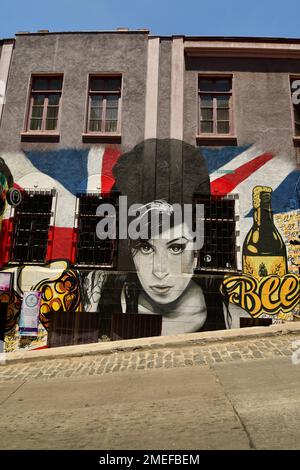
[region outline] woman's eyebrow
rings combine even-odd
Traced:
[[[147,244],[153,247],[155,246],[148,240],[150,239],[140,239],[139,242],[140,245],[145,244]]]
[[[189,240],[184,236],[177,238],[172,240],[168,242],[167,241],[167,245],[169,245],[173,243],[183,239],[188,242]]]

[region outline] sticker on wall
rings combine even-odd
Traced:
[[[24,294],[21,309],[21,313],[19,327],[19,334],[22,336],[37,336],[38,334],[39,313],[41,298],[41,293],[37,291],[32,291],[28,292],[24,292]]]
[[[6,272],[0,272],[0,292],[7,292],[11,291],[12,281],[12,273]]]
[[[22,195],[21,191],[17,188],[10,188],[7,192],[6,197],[8,204],[15,207],[19,205],[22,201],[23,198]]]

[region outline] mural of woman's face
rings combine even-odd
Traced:
[[[160,304],[168,304],[177,300],[186,289],[190,282],[195,264],[196,259],[194,255],[193,244],[193,240],[186,223],[183,223],[167,231],[161,233],[158,237],[140,242],[133,255],[133,259],[139,280],[143,288],[152,300]]]

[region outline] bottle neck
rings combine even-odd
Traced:
[[[271,203],[269,195],[262,196],[260,206],[254,209],[254,221],[257,226],[267,226],[272,225],[274,224],[273,219],[273,212],[271,207]]]

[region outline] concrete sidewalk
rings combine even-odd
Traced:
[[[6,364],[0,366],[0,382],[8,382],[29,381],[39,379],[52,380],[58,378],[73,378],[82,376],[105,375],[109,373],[128,372],[135,370],[168,369],[195,366],[200,367],[240,361],[246,362],[281,357],[286,357],[291,363],[294,356],[300,360],[300,329],[298,324],[259,328],[252,328],[241,330],[210,332],[191,335],[183,335],[172,337],[146,338],[135,340],[67,347],[31,352],[26,352],[8,355],[8,360]]]
[[[151,351],[159,349],[189,348],[202,346],[217,345],[233,342],[245,342],[256,339],[290,336],[300,336],[300,322],[290,322],[285,324],[273,325],[266,327],[256,327],[226,330],[209,331],[200,333],[183,334],[174,336],[165,336],[108,342],[96,343],[72,346],[68,346],[34,351],[25,351],[6,354],[6,363],[10,365],[18,363],[40,361],[54,359],[65,359],[86,356],[108,355],[120,352],[127,353],[138,351]]]

